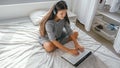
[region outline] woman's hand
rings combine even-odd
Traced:
[[[84,47],[79,45],[79,44],[74,47],[82,52],[84,51]]]
[[[77,49],[71,49],[67,52],[73,55],[79,55],[79,53]]]

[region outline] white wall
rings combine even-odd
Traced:
[[[72,1],[74,0],[63,0],[66,1],[67,5],[68,5],[68,9],[71,10],[72,10]]]
[[[47,1],[41,2],[27,3],[17,4],[13,4],[9,5],[11,4],[5,5],[0,5],[0,20],[7,19],[16,18],[20,17],[29,16],[30,13],[36,10],[43,9],[50,9],[48,8],[52,7],[52,5],[56,3],[56,2],[60,0],[56,0],[54,1]],[[72,0],[65,0],[67,3],[69,10],[71,10],[71,6],[73,6],[71,4]]]
[[[50,9],[48,8],[52,7],[52,5],[57,1],[48,1],[46,2],[42,2],[28,3],[19,4],[7,5],[0,5],[0,20],[3,19],[7,19],[21,17],[27,16],[32,12],[36,10],[43,9]]]
[[[27,3],[38,2],[51,1],[55,1],[53,0],[0,0],[0,5],[5,5],[12,4],[16,4]]]

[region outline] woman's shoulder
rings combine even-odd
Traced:
[[[54,21],[52,20],[48,20],[46,23],[46,25],[53,25],[54,23]]]
[[[53,23],[55,21],[53,20],[49,20],[45,23]]]

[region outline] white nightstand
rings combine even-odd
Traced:
[[[76,14],[75,14],[68,10],[67,12],[68,14],[69,20],[75,23],[76,25],[76,20],[77,18]]]

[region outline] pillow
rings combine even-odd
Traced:
[[[39,24],[42,19],[46,14],[48,11],[46,10],[41,10],[33,12],[30,14],[30,18],[32,22],[35,26],[39,25]]]

